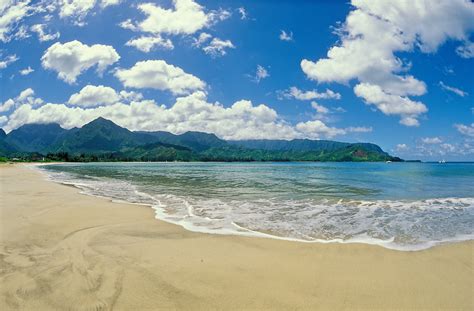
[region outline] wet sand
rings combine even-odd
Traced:
[[[474,241],[438,246],[427,250],[412,252],[401,252],[363,244],[314,244],[245,237],[213,235],[189,232],[180,227],[156,220],[152,209],[143,206],[114,203],[108,200],[79,194],[78,189],[46,181],[41,173],[22,165],[1,164],[0,172],[0,310],[83,310],[244,309],[248,310],[303,309],[429,309],[474,310]]]

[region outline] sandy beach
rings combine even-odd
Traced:
[[[385,249],[381,247],[361,244],[313,244],[264,239],[194,233],[155,219],[153,209],[143,206],[115,203],[109,200],[80,194],[78,189],[46,181],[42,174],[24,165],[0,165],[1,180],[0,189],[0,310],[100,310],[227,309],[259,310],[292,309],[391,309],[474,310],[474,241],[438,246],[424,251],[406,252]]]

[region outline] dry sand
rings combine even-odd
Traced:
[[[188,232],[180,227],[156,220],[152,209],[141,206],[113,203],[108,200],[79,194],[77,189],[47,181],[39,172],[20,165],[0,165],[1,180],[0,189],[0,310],[86,310],[241,309],[436,309],[474,310],[474,242],[445,245],[423,251],[411,252],[392,251],[380,247],[360,244],[308,244],[267,239],[211,235]]]

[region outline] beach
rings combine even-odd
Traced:
[[[79,189],[47,181],[43,174],[25,165],[0,165],[1,180],[0,225],[0,310],[84,310],[231,309],[261,310],[290,309],[395,309],[472,310],[474,306],[474,241],[442,245],[420,251],[398,251],[367,244],[303,243],[262,238],[196,233],[156,219],[152,209],[145,206],[112,202],[108,199],[79,194]]]

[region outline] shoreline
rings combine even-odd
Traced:
[[[473,271],[474,241],[445,244],[414,252],[402,252],[366,244],[298,243],[273,239],[196,233],[156,219],[153,209],[130,204],[112,202],[108,199],[79,194],[79,189],[44,180],[38,172],[20,165],[0,165],[2,196],[0,242],[0,305],[4,310],[19,309],[133,309],[363,309],[372,308],[405,309],[409,308],[469,310],[473,308],[474,275]]]
[[[34,168],[44,176],[45,180],[77,189],[80,194],[95,197],[111,200],[111,202],[122,204],[129,204],[145,206],[153,210],[155,215],[156,220],[178,226],[188,231],[202,234],[225,235],[231,235],[256,238],[270,239],[300,243],[304,243],[339,244],[343,245],[348,244],[364,244],[378,246],[387,249],[398,251],[414,252],[428,249],[442,245],[464,242],[474,241],[474,235],[459,235],[439,241],[429,241],[414,245],[408,245],[392,244],[394,239],[382,240],[369,237],[354,237],[345,240],[338,238],[329,240],[321,239],[307,240],[290,237],[281,236],[274,234],[247,228],[233,222],[232,223],[238,230],[233,230],[225,229],[212,231],[202,227],[196,226],[191,223],[182,220],[178,221],[174,221],[167,219],[164,210],[150,203],[137,203],[97,194],[90,193],[75,182],[66,182],[53,179],[49,172],[40,168],[42,164],[24,164],[25,166]],[[69,164],[67,162],[53,162],[45,165]],[[148,162],[138,162],[141,163],[150,163]],[[112,164],[117,162],[108,162]],[[160,162],[164,164],[169,162]]]

